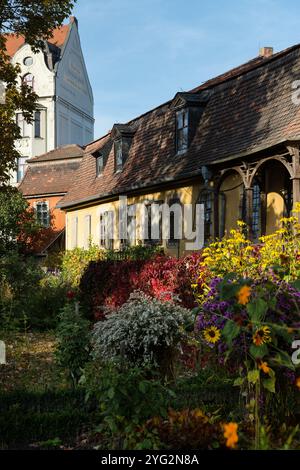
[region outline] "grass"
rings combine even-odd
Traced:
[[[46,441],[46,447],[53,447],[58,441],[75,443],[83,430],[90,427],[93,420],[94,412],[85,402],[85,390],[71,388],[64,371],[56,364],[54,359],[55,339],[53,332],[5,332],[0,330],[0,339],[6,343],[6,365],[0,365],[0,449],[7,449],[41,447],[39,441]]]
[[[12,391],[22,389],[30,391],[42,391],[66,388],[68,385],[65,372],[56,365],[54,360],[55,338],[53,332],[33,332],[21,333],[5,332],[0,330],[0,340],[4,341],[6,345],[6,365],[0,365],[0,391]]]

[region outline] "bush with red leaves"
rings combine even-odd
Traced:
[[[98,320],[104,317],[107,310],[121,306],[126,302],[133,291],[138,289],[153,297],[168,300],[172,299],[186,308],[192,308],[196,305],[191,286],[197,276],[201,254],[195,253],[178,259],[162,255],[157,255],[147,260],[128,260],[120,261],[102,260],[91,262],[82,277],[80,284],[81,301],[85,306],[89,316]]]

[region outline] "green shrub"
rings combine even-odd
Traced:
[[[106,250],[95,245],[90,245],[89,249],[79,248],[74,248],[76,249],[66,251],[63,256],[61,262],[62,274],[64,281],[72,287],[75,288],[79,286],[81,279],[86,269],[91,261],[107,260],[112,261],[117,261],[130,260],[134,261],[141,260],[147,260],[154,256],[155,254],[162,253],[162,248],[153,246],[153,247],[140,246],[128,247],[122,251],[110,250]]]
[[[164,302],[150,297],[141,292],[137,291],[130,295],[129,300],[114,313],[107,316],[105,320],[99,322],[95,325],[92,337],[93,351],[94,357],[102,361],[111,361],[119,359],[127,364],[135,365],[160,367],[162,372],[167,374],[172,372],[173,360],[177,352],[179,343],[186,338],[185,327],[192,322],[192,315],[190,311],[171,302]]]
[[[118,448],[128,448],[128,440],[132,440],[133,436],[137,431],[137,427],[153,416],[166,416],[168,404],[173,393],[151,370],[137,368],[139,367],[126,368],[122,365],[118,365],[110,363],[100,367],[92,363],[88,365],[85,371],[84,378],[85,386],[88,391],[88,397],[95,396],[100,409],[102,421],[99,430],[107,434],[112,438],[111,445]]]
[[[82,372],[82,369],[88,360],[89,358],[89,331],[90,323],[81,316],[78,304],[69,301],[60,312],[58,326],[56,331],[57,343],[57,348],[55,352],[56,359],[59,365],[67,370],[74,386],[77,384]]]
[[[0,314],[1,326],[7,329],[14,329],[28,323],[29,318],[32,312],[32,304],[38,285],[44,274],[37,262],[32,256],[26,257],[14,251],[0,257]]]
[[[49,274],[45,274],[37,260],[31,256],[26,257],[15,252],[11,252],[4,256],[0,257],[0,318],[1,326],[7,330],[24,328],[45,329],[54,328],[57,322],[58,312],[63,306],[66,299],[66,292],[67,288],[64,283],[61,276],[57,276]]]
[[[64,281],[72,287],[76,287],[78,286],[83,273],[86,268],[91,261],[95,261],[104,258],[104,250],[92,244],[88,250],[81,248],[75,248],[75,249],[66,251],[63,257],[62,262],[62,274]]]

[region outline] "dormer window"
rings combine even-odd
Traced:
[[[123,167],[123,158],[122,143],[122,139],[115,141],[114,145],[115,153],[115,168],[116,172],[121,171]]]
[[[178,92],[175,96],[171,104],[171,109],[174,109],[176,123],[175,130],[175,152],[177,155],[184,154],[192,144],[202,115],[209,100],[212,92],[205,90],[200,93],[184,92]]]
[[[114,144],[115,171],[116,173],[122,171],[123,168],[127,160],[134,135],[135,129],[131,126],[127,124],[114,124],[111,134],[111,137]]]
[[[176,112],[176,149],[177,153],[183,153],[188,149],[189,139],[189,110],[187,109],[182,109]]]
[[[104,156],[102,154],[98,154],[98,156],[96,158],[96,175],[99,176],[103,174],[104,166]]]

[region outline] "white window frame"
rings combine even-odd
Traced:
[[[101,247],[108,250],[112,250],[113,249],[113,245],[114,223],[114,212],[112,211],[105,211],[100,214],[99,226],[100,228],[99,239],[99,243],[100,247]]]
[[[36,201],[34,205],[36,217],[37,220],[43,227],[48,228],[49,228],[50,224],[50,216],[49,201]],[[37,208],[41,205],[45,205],[46,206],[46,210],[42,211],[41,214],[47,213],[46,214],[46,223],[44,223],[42,219],[41,221],[38,215],[39,213],[39,209]],[[43,220],[43,217],[42,218]]]

